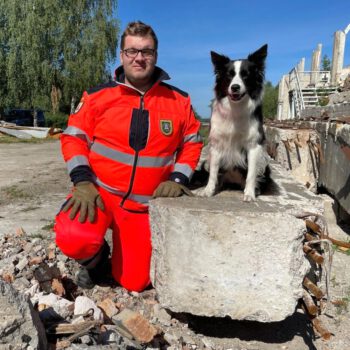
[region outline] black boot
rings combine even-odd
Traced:
[[[97,284],[108,284],[111,280],[111,263],[109,257],[110,251],[110,247],[105,240],[104,244],[98,253],[93,257],[89,259],[79,260],[77,261],[82,265],[76,275],[76,284],[80,287],[84,289],[91,289]]]

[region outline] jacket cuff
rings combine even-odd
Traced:
[[[173,172],[172,174],[171,172],[169,179],[174,182],[179,183],[186,186],[189,184],[189,178],[185,175],[183,173],[177,172]]]
[[[92,183],[94,182],[94,175],[90,167],[85,165],[81,165],[76,167],[69,173],[72,182],[75,185],[80,182],[83,181],[88,181]]]

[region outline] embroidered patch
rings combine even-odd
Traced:
[[[79,111],[82,107],[84,103],[84,99],[82,98],[76,108],[74,112],[74,114],[78,113]]]
[[[167,136],[171,135],[173,132],[173,125],[171,120],[160,120],[160,128],[162,133]]]

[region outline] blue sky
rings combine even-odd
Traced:
[[[202,117],[210,118],[209,103],[213,96],[213,88],[214,78],[210,55],[211,50],[236,58],[243,58],[266,43],[270,46],[267,61],[266,79],[276,85],[283,74],[288,73],[304,56],[306,60],[305,69],[309,71],[312,53],[319,43],[323,43],[322,54],[332,58],[333,37],[335,30],[343,30],[350,22],[350,0],[328,1],[323,0],[315,1],[296,0],[292,1],[280,0],[262,1],[252,0],[248,1],[220,0],[211,1],[203,0],[178,0],[174,1],[158,0],[119,0],[117,14],[122,31],[129,21],[140,20],[151,25],[159,38],[158,66],[166,70],[171,77],[170,83],[190,93],[193,106]],[[350,65],[350,31],[346,43],[344,65]],[[114,66],[120,65],[118,47],[118,60]]]

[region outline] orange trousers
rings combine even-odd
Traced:
[[[111,264],[112,262],[112,273],[114,278],[120,285],[129,290],[134,291],[143,291],[150,283],[150,277],[149,277],[151,253],[151,238],[148,212],[130,212],[120,207],[121,197],[110,193],[102,188],[98,188],[105,205],[105,212],[96,207],[95,221],[91,224],[87,218],[86,223],[78,223],[79,212],[73,221],[69,219],[70,209],[65,214],[62,210],[57,215],[54,229],[56,234],[56,243],[63,253],[69,257],[78,260],[91,258],[99,251],[104,243],[104,238],[108,228],[112,229],[113,244]]]

